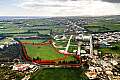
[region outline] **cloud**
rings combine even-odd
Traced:
[[[58,3],[54,3],[48,2],[50,3],[44,3],[32,2],[25,2],[27,3],[23,3],[22,6],[23,7],[28,7],[28,8],[32,7],[36,8],[37,7],[73,7],[75,6],[66,5]]]
[[[19,7],[20,7],[28,11],[29,13],[29,11],[33,13],[30,14],[34,14],[36,13],[41,16],[41,15],[54,16],[86,16],[84,15],[91,16],[95,16],[110,15],[119,15],[120,13],[120,3],[114,3],[116,4],[112,3],[104,2],[100,0],[22,0],[20,3]]]
[[[114,3],[120,3],[120,0],[101,0],[104,1]]]

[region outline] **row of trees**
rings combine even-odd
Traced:
[[[80,62],[80,60],[68,61],[64,61],[66,60],[62,61],[59,61],[58,64],[79,64]]]
[[[68,61],[62,60],[64,61],[58,61],[57,64],[79,64],[80,62],[80,60]],[[35,57],[37,58],[33,58],[33,62],[35,60],[43,60],[39,57]]]
[[[34,58],[33,56],[33,60],[41,60],[41,58],[40,57]]]

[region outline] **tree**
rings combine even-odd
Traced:
[[[38,56],[36,60],[40,60],[40,58]]]
[[[33,56],[33,60],[37,60],[34,58]]]

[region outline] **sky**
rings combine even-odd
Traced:
[[[0,16],[97,16],[114,15],[120,15],[120,0],[0,0]]]

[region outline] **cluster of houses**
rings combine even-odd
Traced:
[[[115,67],[120,64],[119,63],[116,59],[117,58],[112,58],[112,55],[110,54],[105,54],[103,57],[103,59],[97,58],[96,59],[94,58],[90,61],[93,63],[89,64],[89,68],[87,72],[85,73],[88,77],[90,79],[96,79],[97,78],[101,80],[119,80],[120,78],[120,73],[118,68]]]
[[[38,68],[36,65],[28,64],[16,64],[14,65],[12,70],[23,72],[29,73],[30,71],[31,73],[36,71]]]
[[[38,66],[31,64],[15,64],[14,63],[13,68],[12,70],[16,71],[27,74],[24,76],[25,77],[20,80],[29,80],[30,79],[30,74],[31,74],[37,71],[39,68]],[[28,73],[29,75],[27,75]]]
[[[102,41],[105,41],[109,43],[112,42],[116,42],[120,41],[120,32],[106,32],[108,33],[103,33],[93,34],[94,38],[98,38],[100,44]]]
[[[111,47],[110,43],[117,42],[119,42],[120,40],[120,32],[106,32],[108,33],[104,33],[92,34],[93,37],[95,37],[93,38],[98,40],[94,41],[94,44],[101,44],[101,47]]]

